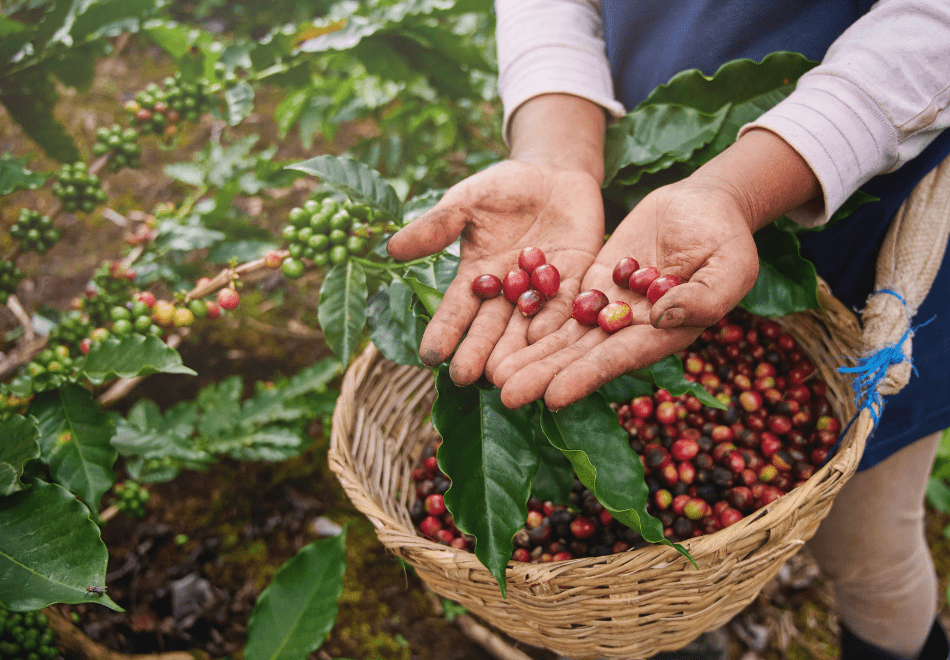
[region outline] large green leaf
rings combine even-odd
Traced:
[[[0,499],[0,605],[15,611],[33,611],[54,603],[98,603],[118,611],[123,611],[107,594],[96,595],[87,591],[88,586],[104,587],[109,552],[100,537],[99,527],[89,518],[89,510],[60,485],[34,481],[29,489]]]
[[[102,496],[115,482],[115,474],[112,467],[118,456],[117,448],[111,443],[115,428],[109,416],[101,410],[89,391],[75,384],[68,384],[40,395],[31,403],[30,412],[37,419],[43,460],[49,464],[51,476],[58,483],[73,492],[93,510],[97,510]]]
[[[476,537],[475,555],[496,579],[504,597],[506,593],[505,569],[512,555],[514,534],[523,527],[527,514],[527,502],[539,459],[532,416],[534,404],[511,411],[501,403],[500,389],[483,390],[474,385],[460,388],[453,383],[446,368],[440,368],[436,378],[437,397],[432,409],[432,424],[444,439],[437,453],[439,467],[453,483],[443,497],[458,529]]]
[[[7,78],[0,86],[0,101],[5,107],[14,121],[18,123],[29,137],[33,140],[51,157],[62,162],[73,162],[80,159],[79,151],[69,134],[53,113],[58,95],[46,70],[35,72],[30,71]]]
[[[689,558],[688,553],[680,545],[671,543],[664,537],[662,524],[646,511],[649,489],[645,482],[642,462],[630,446],[628,434],[619,424],[616,414],[599,393],[595,393],[554,413],[546,408],[542,410],[541,426],[550,443],[561,450],[571,463],[578,478],[607,510],[620,522],[637,531],[648,541],[670,545]]]
[[[539,463],[537,471],[531,485],[531,495],[545,501],[551,501],[557,504],[569,505],[574,479],[572,464],[559,449],[550,444],[544,437],[539,424],[536,433],[539,450]]]
[[[740,303],[743,308],[757,316],[784,316],[797,312],[820,307],[817,297],[817,274],[814,264],[801,255],[799,242],[793,231],[773,223],[756,232],[754,238],[759,255],[760,267],[756,282]]]
[[[36,189],[44,185],[50,176],[31,171],[26,167],[28,158],[15,158],[7,154],[1,154],[0,159],[0,197],[18,190],[31,189]]]
[[[226,117],[229,125],[234,126],[238,124],[248,117],[253,110],[254,104],[254,90],[248,82],[241,81],[234,86],[227,89],[224,94],[226,106]]]
[[[347,364],[360,342],[367,317],[367,302],[368,294],[365,270],[358,263],[351,259],[335,266],[327,273],[321,286],[318,313],[318,320],[323,331],[325,340],[338,359]]]
[[[195,371],[184,366],[180,355],[177,351],[164,343],[158,337],[133,334],[119,339],[111,337],[95,345],[87,355],[81,367],[82,375],[97,385],[114,378],[125,378],[158,373],[197,375]]]
[[[409,291],[408,287],[400,280],[396,280],[387,288],[382,288],[370,298],[368,305],[368,322],[371,340],[378,350],[389,360],[394,363],[420,367],[424,366],[418,354],[418,339],[415,330],[411,333],[407,332],[395,318],[394,312],[399,306],[392,294],[394,288]],[[414,328],[417,324],[415,316],[411,314],[411,305],[407,308]]]
[[[76,17],[69,34],[77,41],[86,41],[103,37],[114,37],[124,33],[135,33],[139,31],[143,21],[153,15],[160,9],[168,4],[168,0],[100,0],[86,4],[86,8]]]
[[[402,205],[394,188],[374,170],[359,161],[349,158],[325,155],[288,166],[288,168],[301,171],[321,178],[324,184],[342,192],[354,201],[364,203],[384,212],[393,220],[400,218]]]
[[[712,395],[700,385],[686,380],[684,374],[682,362],[677,355],[670,355],[646,368],[632,372],[630,375],[645,382],[652,383],[658,388],[667,390],[675,396],[688,393],[694,395],[705,405],[725,411],[726,406]]]
[[[335,625],[338,611],[338,601],[342,593],[345,568],[345,530],[340,535],[315,541],[302,549],[279,569],[270,585],[266,587],[259,597],[248,622],[247,641],[244,653],[245,660],[302,660],[321,646]]]
[[[26,417],[19,415],[12,415],[7,419],[0,422],[0,484],[0,496],[6,496],[22,489],[23,485],[20,481],[25,463],[40,456],[40,448],[37,441],[38,431],[33,421]]]

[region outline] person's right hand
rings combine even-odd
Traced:
[[[420,356],[425,365],[436,366],[455,354],[450,367],[451,378],[459,385],[468,385],[507,356],[559,328],[571,315],[571,302],[579,291],[582,279],[603,245],[604,233],[603,209],[599,181],[587,173],[549,165],[507,160],[468,178],[451,188],[435,207],[396,233],[388,243],[389,255],[402,261],[425,257],[444,249],[461,236],[461,258],[457,274],[428,325],[421,342]],[[491,273],[501,279],[516,266],[521,249],[530,246],[539,247],[561,274],[561,289],[534,318],[526,319],[502,295],[484,302],[475,296],[470,286],[477,276]]]

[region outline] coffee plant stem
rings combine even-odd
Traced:
[[[32,326],[31,319],[22,306],[15,294],[11,294],[8,298],[6,305],[13,314],[24,330],[22,341],[27,342],[33,341],[36,336]]]
[[[419,264],[423,264],[431,261],[433,257],[426,257],[410,261],[390,263],[383,263],[369,260],[359,257],[351,256],[350,260],[368,269],[381,272],[397,270]]]

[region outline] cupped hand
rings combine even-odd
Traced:
[[[422,337],[420,359],[429,366],[439,365],[455,353],[449,373],[458,385],[471,384],[483,374],[490,358],[496,364],[515,351],[560,328],[571,313],[571,302],[580,289],[581,281],[603,244],[604,222],[599,183],[587,173],[552,166],[508,160],[472,176],[452,187],[435,207],[396,233],[388,243],[389,254],[398,260],[410,260],[437,253],[461,236],[461,258],[457,273]],[[539,247],[561,274],[561,288],[555,297],[547,301],[540,313],[529,319],[522,317],[502,295],[484,302],[473,294],[470,283],[479,275],[493,274],[501,279],[516,266],[521,249],[530,246]]]
[[[739,302],[757,280],[758,264],[749,211],[736,196],[724,189],[686,180],[656,190],[638,204],[614,232],[583,279],[582,290],[599,289],[612,301],[621,299],[632,306],[634,324],[611,335],[598,328],[587,328],[570,319],[551,334],[507,357],[493,370],[493,382],[502,388],[502,401],[511,409],[543,397],[547,407],[556,410],[586,396],[605,383],[626,372],[645,367],[690,345],[704,328],[715,323]],[[626,255],[636,258],[642,266],[656,266],[664,274],[678,275],[684,283],[671,289],[653,305],[643,296],[613,284],[612,273],[617,262]]]

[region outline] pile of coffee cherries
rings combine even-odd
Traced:
[[[667,539],[678,542],[729,527],[805,482],[826,460],[843,430],[828,398],[827,386],[794,338],[777,323],[736,309],[714,326],[705,330],[692,345],[680,353],[686,380],[698,383],[727,407],[723,410],[707,406],[691,394],[675,396],[663,388],[615,406],[619,422],[628,434],[631,447],[641,458],[649,491],[648,512],[661,521]],[[514,538],[513,560],[540,562],[616,553],[645,544],[638,533],[616,521],[576,478],[569,504],[530,500],[526,525]],[[413,473],[417,499],[410,512],[420,534],[437,542],[467,550],[472,542],[454,527],[450,514],[431,497],[447,491],[449,480],[438,471],[433,446]]]

